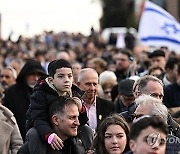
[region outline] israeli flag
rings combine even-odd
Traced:
[[[180,25],[173,16],[163,9],[155,4],[149,1],[146,1],[145,4],[144,10],[140,20],[139,26],[138,35],[140,42],[144,45],[156,47],[165,46],[169,47],[169,49],[174,50],[180,53]]]

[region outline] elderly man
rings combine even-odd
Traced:
[[[164,94],[163,88],[163,84],[161,80],[160,80],[156,77],[149,75],[145,75],[147,76],[142,77],[138,80],[135,82],[134,87],[134,95],[136,99],[143,94],[149,95],[158,99],[162,102]],[[128,122],[132,122],[132,116],[137,106],[137,104],[135,103],[133,103],[128,107],[128,111],[126,112],[121,113],[125,118]],[[171,125],[173,132],[173,134],[179,137],[180,137],[180,132],[179,125],[174,121],[170,115],[168,115],[168,124]]]
[[[149,75],[145,75],[147,76],[142,77],[137,81],[138,83],[136,86],[134,93],[135,97],[136,98],[143,94],[146,94],[159,99],[162,101],[163,99],[164,93],[163,88],[163,84],[161,80],[156,77]]]
[[[135,102],[137,105],[137,107],[134,113],[134,120],[132,121],[136,121],[139,118],[145,115],[158,116],[161,118],[167,123],[168,115],[168,111],[165,105],[163,105],[161,101],[159,99],[151,97],[152,96],[146,95],[142,95],[138,97],[135,101]],[[169,131],[171,131],[170,129]]]
[[[163,105],[161,101],[159,99],[151,97],[152,96],[146,95],[142,95],[135,100],[135,101],[138,106],[137,107],[134,113],[134,122],[138,120],[140,118],[146,115],[155,116],[159,117],[160,118],[167,124],[168,124],[168,111],[165,105]],[[171,134],[173,134],[171,126],[169,124],[168,128],[167,145],[166,150],[166,154],[178,153],[180,150],[180,143],[179,145],[180,138],[179,138],[175,136]],[[171,142],[174,141],[173,143]],[[180,129],[179,127],[178,129]]]
[[[162,101],[164,95],[163,88],[163,84],[161,80],[160,80],[156,77],[149,75],[147,75],[142,77],[134,83],[133,89],[134,93],[134,97],[137,98],[141,95],[143,94],[150,95],[153,97],[155,97],[161,100]],[[136,103],[131,103],[128,107],[128,111],[123,112],[121,113],[125,118],[127,121],[128,122],[132,122],[132,119],[131,114],[133,114],[136,108]]]
[[[108,116],[109,116],[110,113],[114,112],[114,104],[111,102],[97,97],[98,85],[98,74],[94,69],[90,68],[85,68],[80,71],[77,83],[78,87],[85,92],[82,98],[84,104],[86,109],[89,120],[88,122],[90,127],[95,130],[103,119]]]
[[[1,85],[2,86],[4,90],[11,86],[12,85],[14,85],[16,83],[17,73],[15,69],[10,66],[6,67],[1,71],[0,81]]]

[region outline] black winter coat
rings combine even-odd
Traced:
[[[30,61],[29,59],[21,70],[16,80],[16,84],[8,88],[5,92],[5,96],[3,102],[4,100],[4,105],[12,111],[17,121],[18,127],[19,125],[20,132],[24,141],[25,141],[26,133],[25,125],[26,121],[26,113],[29,107],[30,101],[30,95],[32,94],[33,88],[31,88],[27,85],[26,81],[26,77],[30,74],[34,72],[37,72],[41,74],[41,75],[45,75],[45,72],[42,67],[40,63],[37,61],[30,59]]]
[[[47,133],[52,133],[53,131],[50,125],[49,108],[49,107],[53,101],[59,97],[58,93],[50,87],[49,86],[45,80],[44,76],[43,78],[42,76],[38,81],[34,89],[30,99],[30,106],[27,112],[27,126],[26,124],[27,130],[33,126],[35,127],[43,140],[45,139],[45,135],[49,134]],[[81,97],[81,96],[83,93],[77,86],[73,85],[72,88],[72,95],[74,96]],[[83,125],[88,122],[87,121],[88,119],[85,111],[84,113],[80,114],[79,119],[81,125]]]

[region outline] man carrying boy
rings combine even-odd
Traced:
[[[79,111],[78,109],[79,105],[77,99],[75,99],[71,97],[65,97],[59,96],[56,100],[52,102],[49,108],[49,114],[51,121],[52,128],[54,131],[53,136],[56,135],[59,137],[63,140],[63,145],[64,145],[62,149],[57,150],[59,146],[60,143],[58,141],[54,142],[53,141],[53,137],[49,138],[48,143],[53,142],[52,145],[45,144],[47,149],[45,153],[46,154],[72,154],[70,153],[77,154],[81,154],[86,152],[86,150],[90,148],[92,141],[93,137],[93,131],[87,125],[86,127],[82,126],[80,130],[78,128],[80,124],[78,119],[79,115]],[[34,144],[31,141],[31,143],[27,141],[22,147],[19,151],[18,154],[31,154],[30,149],[33,145],[30,144]],[[39,153],[43,153],[40,151],[45,149],[39,149]],[[87,142],[90,140],[91,142]],[[36,153],[38,152],[33,152]]]
[[[39,79],[35,87],[30,101],[31,103],[29,109],[27,113],[27,130],[32,127],[34,126],[36,129],[42,140],[43,144],[49,143],[52,147],[53,148],[54,143],[58,142],[59,143],[56,149],[61,149],[63,146],[63,141],[57,136],[59,135],[53,134],[54,132],[50,125],[50,118],[48,113],[49,107],[51,104],[57,97],[62,96],[66,96],[73,97],[79,102],[78,107],[79,105],[80,116],[79,118],[81,126],[87,122],[87,116],[85,110],[82,110],[85,108],[82,108],[82,104],[79,98],[81,97],[82,93],[82,91],[78,88],[76,86],[72,85],[73,79],[72,72],[72,68],[71,64],[67,61],[62,59],[58,60],[56,60],[51,62],[48,67],[49,77]],[[47,142],[52,138],[53,138],[52,142]],[[30,135],[31,134],[36,132],[32,132],[28,134]]]

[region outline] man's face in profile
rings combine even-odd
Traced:
[[[73,104],[69,104],[71,105],[66,105],[64,110],[64,114],[60,117],[59,116],[58,123],[58,131],[60,135],[61,138],[64,138],[73,137],[77,135],[77,131],[78,127],[80,124],[78,119],[79,115],[79,113],[77,105]]]

